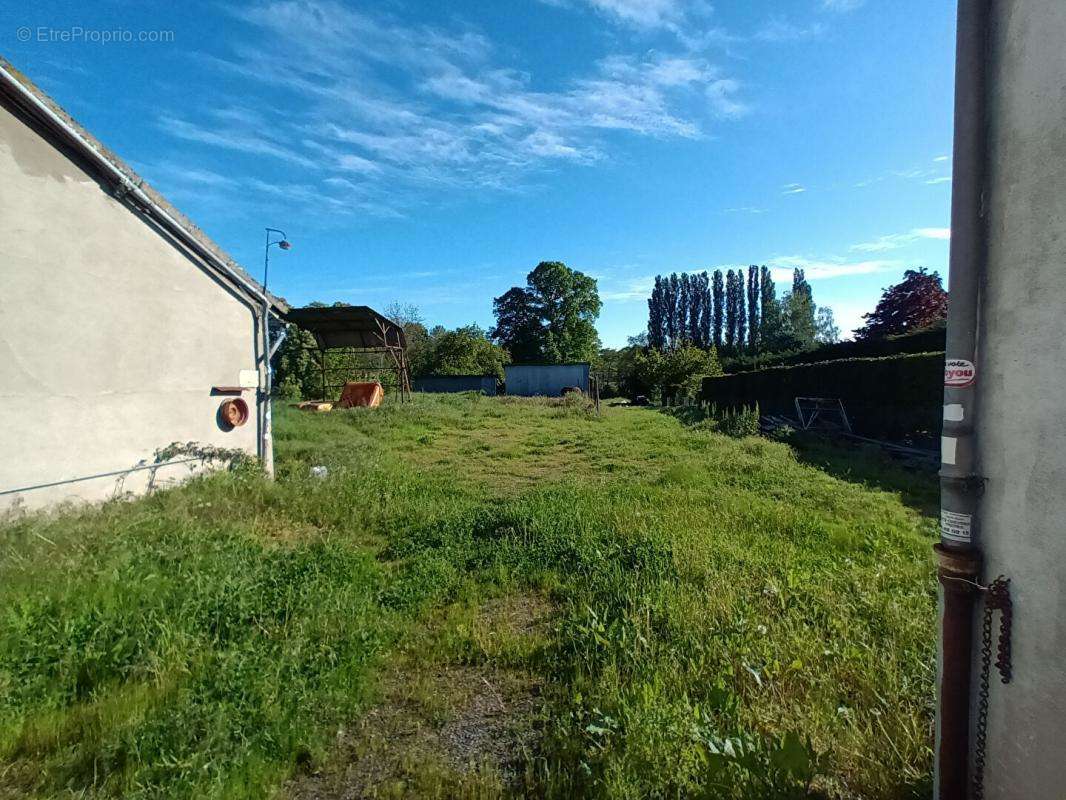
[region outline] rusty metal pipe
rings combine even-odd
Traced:
[[[975,579],[980,563],[976,552],[964,553],[938,545],[934,546],[938,557],[938,578],[941,589],[941,608],[942,632],[940,641],[937,722],[936,775],[936,797],[940,800],[966,800],[969,791],[970,699],[974,607],[977,590]]]
[[[986,79],[990,0],[958,0],[957,22],[952,201],[951,216],[952,235],[949,270],[950,299],[947,332],[941,470],[941,540],[937,547],[941,629],[938,665],[935,783],[937,800],[966,800],[969,793],[970,729],[970,700],[976,582],[981,562],[975,523],[983,482],[976,472],[975,393],[979,347],[978,331],[986,248],[984,201],[987,148],[986,117]]]

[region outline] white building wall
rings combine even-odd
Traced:
[[[988,800],[1066,798],[1066,586],[1066,80],[1066,3],[1061,0],[1021,0],[993,4],[989,106],[990,128],[988,203],[989,260],[983,293],[977,387],[978,473],[988,478],[979,523],[987,580],[1002,574],[1010,578],[1014,607],[1012,684],[1002,685],[993,670],[985,789]],[[979,641],[975,646],[975,684],[979,660]]]
[[[101,500],[120,492],[143,490],[149,477],[148,471],[91,479],[85,477],[124,470],[153,459],[156,450],[174,442],[196,442],[256,453],[257,425],[255,390],[243,393],[252,414],[245,425],[227,432],[218,425],[215,413],[224,397],[211,395],[212,385],[237,385],[239,370],[256,368],[256,332],[252,310],[149,222],[103,189],[87,172],[7,108],[0,108],[0,509],[16,504],[33,509],[66,500]],[[156,483],[189,474],[185,465],[167,468],[156,475]],[[60,484],[11,494],[13,489]]]

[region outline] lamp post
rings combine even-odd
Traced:
[[[291,250],[291,245],[283,231],[267,227],[266,232],[266,241],[264,255],[264,277],[263,281],[264,299],[262,318],[263,322],[264,362],[264,410],[261,451],[264,467],[269,476],[273,477],[272,426],[271,398],[272,392],[272,369],[271,362],[272,352],[269,325],[270,302],[267,288],[268,280],[270,248],[275,245],[282,250]],[[275,234],[281,238],[275,238]]]

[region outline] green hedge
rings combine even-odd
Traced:
[[[747,355],[723,360],[723,368],[729,373],[784,366],[859,358],[877,358],[903,354],[942,352],[945,348],[945,329],[941,327],[917,333],[880,339],[844,341],[804,351],[753,356]]]
[[[841,398],[854,432],[874,437],[900,438],[912,434],[939,434],[943,393],[944,353],[925,353],[876,358],[860,358],[774,368],[707,378],[703,382],[701,399],[725,408],[733,408],[758,403],[764,415],[784,414],[795,417],[795,397],[818,397]]]

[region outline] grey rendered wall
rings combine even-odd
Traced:
[[[989,256],[979,348],[977,403],[980,473],[988,479],[978,525],[989,579],[1001,573],[1010,579],[1014,605],[1013,648],[1014,681],[1006,686],[992,678],[986,782],[988,800],[1066,798],[1066,532],[1066,44],[1066,4],[1060,0],[1019,0],[993,4],[990,91]]]
[[[66,500],[101,500],[120,492],[144,490],[150,476],[146,471],[86,480],[86,476],[129,469],[170,443],[193,441],[256,453],[257,426],[254,390],[243,393],[253,413],[246,425],[225,433],[215,421],[221,397],[210,396],[212,385],[237,385],[239,369],[256,369],[256,336],[252,311],[140,217],[102,189],[93,178],[4,107],[0,108],[0,325],[0,508],[38,508]],[[186,465],[167,467],[155,476],[156,484],[189,475]],[[59,485],[11,494],[11,490],[53,483]]]
[[[589,366],[586,362],[576,364],[544,365],[511,365],[505,367],[506,394],[524,396],[559,396],[564,388],[575,386],[580,387],[582,391],[587,393],[589,388]]]

